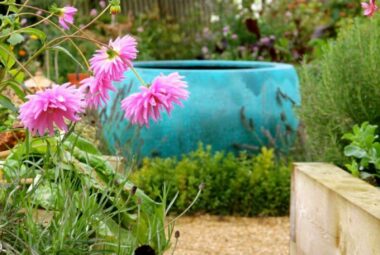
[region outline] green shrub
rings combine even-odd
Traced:
[[[236,157],[231,153],[217,152],[213,154],[210,146],[204,148],[201,144],[198,149],[184,156],[179,161],[175,158],[163,158],[144,159],[142,168],[132,174],[132,179],[138,187],[143,189],[153,198],[158,198],[162,192],[164,184],[169,188],[169,198],[174,196],[178,190],[179,195],[174,206],[173,211],[180,213],[190,204],[195,197],[200,184],[204,183],[205,187],[200,198],[191,209],[191,213],[204,212],[221,215],[228,215],[232,214],[249,216],[264,215],[287,215],[289,207],[290,187],[290,164],[276,162],[273,151],[263,148],[259,155],[250,158],[245,152]]]
[[[380,95],[380,74],[378,70],[380,59],[380,21],[377,17],[373,19],[356,19],[352,26],[341,31],[336,41],[329,44],[324,51],[323,57],[318,61],[303,67],[302,74],[302,89],[303,103],[300,113],[308,135],[308,150],[312,160],[331,161],[341,165],[344,161],[343,148],[345,144],[341,137],[355,125],[367,121],[375,125],[380,125],[380,103],[378,99]]]

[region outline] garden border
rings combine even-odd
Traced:
[[[290,254],[305,254],[309,255],[332,254],[362,254],[371,255],[380,254],[380,190],[333,165],[324,163],[295,163],[292,173],[291,208],[291,233]]]

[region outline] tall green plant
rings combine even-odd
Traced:
[[[44,138],[35,138],[17,146],[3,164],[4,176],[7,182],[6,186],[2,191],[0,199],[0,226],[1,244],[7,246],[7,251],[15,250],[14,254],[23,251],[33,254],[90,254],[103,251],[103,253],[132,254],[137,247],[142,244],[150,245],[159,255],[168,248],[173,225],[168,226],[169,236],[165,232],[166,193],[161,197],[162,202],[158,203],[149,198],[143,191],[134,187],[127,178],[117,173],[108,162],[104,160],[98,150],[89,143],[78,136],[69,136],[66,140],[53,137],[48,139]],[[41,207],[45,210],[45,214],[51,217],[45,223],[37,221],[35,215]],[[29,185],[23,185],[28,178],[34,181]]]
[[[332,161],[340,164],[344,163],[343,148],[344,144],[341,139],[342,135],[351,129],[353,125],[367,121],[378,125],[380,121],[380,103],[377,99],[380,95],[380,75],[378,71],[380,60],[380,18],[375,18],[370,20],[357,19],[352,26],[342,30],[336,41],[332,42],[326,47],[322,58],[309,65],[304,65],[301,71],[303,104],[300,111],[301,118],[306,125],[308,136],[309,152],[312,160]]]

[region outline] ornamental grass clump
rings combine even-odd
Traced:
[[[137,42],[132,35],[125,35],[112,40],[107,44],[88,37],[84,30],[96,22],[100,17],[108,12],[116,16],[120,11],[120,0],[110,0],[108,6],[103,0],[104,10],[93,18],[89,23],[79,28],[75,25],[75,16],[77,9],[73,6],[59,7],[55,5],[48,10],[43,10],[36,6],[30,6],[27,1],[20,5],[11,0],[0,1],[7,9],[7,15],[0,17],[0,104],[10,112],[19,123],[12,123],[8,125],[22,129],[25,139],[20,140],[0,166],[0,254],[135,254],[139,247],[149,246],[155,254],[162,254],[169,248],[175,221],[165,222],[165,218],[170,208],[165,208],[168,201],[167,191],[163,193],[159,202],[153,200],[130,182],[126,175],[116,171],[97,149],[89,142],[83,139],[76,128],[77,124],[82,121],[87,109],[98,109],[108,103],[110,97],[109,93],[116,90],[112,82],[119,81],[128,75],[136,75],[141,82],[141,92],[127,97],[117,103],[126,112],[125,116],[133,124],[148,127],[151,120],[159,121],[164,110],[169,114],[175,104],[180,105],[189,97],[185,78],[176,73],[155,78],[152,84],[146,83],[133,68],[133,61],[138,57]],[[79,88],[69,83],[55,84],[34,94],[23,87],[25,78],[33,78],[30,70],[32,62],[50,50],[60,51],[68,56],[89,78],[83,80]],[[30,55],[24,54],[21,59],[16,53],[26,38],[32,37],[41,42],[41,47]],[[91,59],[87,60],[77,41],[87,41],[98,47]],[[22,102],[20,106],[16,105],[4,95],[4,90],[12,90]],[[39,29],[42,24],[56,30],[59,36],[52,36]],[[39,19],[35,23],[29,24],[19,20],[32,17]],[[75,53],[64,48],[69,44],[74,47]],[[9,127],[4,131],[13,131]]]

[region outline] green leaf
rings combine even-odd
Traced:
[[[69,137],[65,143],[67,144],[69,151],[73,146],[84,152],[92,154],[101,155],[101,154],[94,144],[90,142],[76,134],[75,135],[69,136]]]
[[[18,33],[15,33],[13,34],[8,38],[7,42],[8,42],[12,45],[14,46],[24,41],[25,37]]]
[[[18,7],[14,5],[17,2],[14,0],[6,0],[1,3],[6,3],[4,4],[8,5],[8,11],[11,12],[18,13],[19,11]]]
[[[40,206],[45,209],[53,209],[56,202],[55,202],[57,198],[58,186],[56,183],[49,183],[45,182],[37,186],[37,187],[31,195],[33,200],[33,204],[39,206]],[[40,176],[38,176],[34,179],[36,179]]]
[[[347,133],[343,135],[342,138],[342,139],[346,140],[353,141],[355,140],[355,136],[351,133]]]
[[[68,56],[75,62],[84,70],[86,70],[86,69],[68,50],[60,46],[55,46],[51,48],[54,49],[55,49],[62,52]]]
[[[22,84],[24,82],[25,74],[16,69],[12,69],[14,70],[10,70],[9,72],[12,76],[15,81],[20,84]]]
[[[344,155],[348,157],[350,157],[363,158],[367,156],[367,152],[361,148],[357,146],[350,144],[344,148]]]
[[[13,112],[17,113],[18,111],[17,109],[11,101],[6,97],[2,95],[0,95],[0,104],[6,108],[12,111]]]
[[[45,41],[47,36],[46,35],[44,32],[38,29],[32,28],[24,28],[18,31],[21,33],[26,33],[31,35],[35,35],[36,36],[43,42]]]
[[[15,93],[22,101],[25,101],[25,97],[26,95],[24,91],[20,85],[20,84],[16,82],[11,80],[12,81],[8,81],[7,84]]]
[[[347,164],[345,165],[346,167],[351,173],[353,175],[356,177],[359,177],[360,176],[359,167],[356,161],[354,159],[351,164]]]
[[[359,165],[361,166],[359,167],[367,168],[369,166],[370,160],[367,158],[362,158],[360,161]]]
[[[9,12],[11,12],[18,13],[19,11],[19,9],[14,5],[10,5],[9,8]]]
[[[1,36],[6,35],[7,35],[11,33],[12,30],[9,28],[5,28],[7,29],[2,29],[0,33],[0,35],[3,35]],[[1,17],[0,20],[2,20]]]
[[[15,61],[16,57],[14,55],[9,45],[2,43],[0,43],[0,61],[9,71],[15,63]]]

